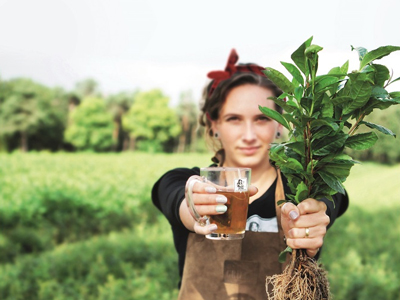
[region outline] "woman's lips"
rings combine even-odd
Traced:
[[[241,152],[245,154],[246,155],[252,155],[256,153],[260,147],[259,146],[256,146],[252,147],[241,147],[239,148]]]

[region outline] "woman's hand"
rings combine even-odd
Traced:
[[[227,204],[227,199],[224,195],[216,194],[217,190],[215,186],[204,182],[200,176],[191,176],[186,183],[185,198],[182,202],[179,210],[181,219],[184,225],[190,230],[203,235],[209,234],[217,230],[217,225],[215,224],[204,225],[194,220],[194,219],[190,212],[187,197],[188,199],[188,190],[189,184],[192,184],[192,200],[199,215],[204,216],[217,215],[225,213],[227,209],[226,202]],[[249,195],[251,196],[257,193],[257,188],[253,186],[249,186]],[[196,182],[191,183],[192,179]]]
[[[330,218],[326,214],[326,205],[324,202],[309,198],[303,201],[299,204],[297,206],[291,203],[285,203],[281,209],[281,223],[286,239],[287,245],[294,249],[306,249],[309,256],[314,257],[317,253],[323,244],[323,240],[326,233],[326,227],[330,222]]]

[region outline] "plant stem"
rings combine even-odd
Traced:
[[[364,117],[364,113],[361,113],[360,117],[358,118],[356,122],[349,131],[348,134],[350,136],[352,136],[355,132],[355,131],[357,128],[359,124],[363,119]]]
[[[314,101],[315,97],[315,80],[316,72],[314,64],[311,69],[311,88],[312,98]],[[313,100],[311,105],[310,112],[310,117],[312,116],[314,107],[314,102]]]
[[[304,171],[307,171],[308,164],[311,163],[311,172],[313,175],[313,168],[311,142],[312,137],[311,133],[310,122],[307,122],[307,125],[304,132],[305,145],[306,161],[305,168],[307,169]],[[310,195],[312,188],[311,183],[309,183],[307,178],[305,178],[305,184],[307,185],[308,189],[308,195]]]
[[[304,171],[307,171],[308,164],[311,163],[311,173],[313,174],[312,156],[311,145],[311,129],[310,122],[307,122],[307,125],[305,131],[306,139],[306,166],[305,164],[306,170]],[[312,116],[314,108],[315,98],[315,80],[316,72],[315,65],[312,65],[311,70],[311,85],[312,101],[310,111],[310,117]],[[312,187],[311,183],[309,183],[307,178],[305,178],[305,183],[308,188],[308,195],[312,194],[311,193]]]

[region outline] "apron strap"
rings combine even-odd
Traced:
[[[275,192],[275,197],[276,215],[278,224],[279,234],[280,239],[279,237],[281,251],[283,251],[287,247],[283,230],[281,224],[281,208],[282,207],[278,206],[278,201],[283,200],[285,200],[285,194],[282,179],[281,172],[279,168],[277,168],[277,180]],[[282,264],[282,273],[286,266],[289,262],[290,255],[287,255],[285,263]]]

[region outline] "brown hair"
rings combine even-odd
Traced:
[[[219,141],[212,138],[214,134],[211,128],[211,120],[216,120],[219,118],[219,114],[229,92],[236,87],[248,84],[254,85],[266,88],[271,91],[275,97],[281,96],[282,91],[278,88],[266,77],[250,72],[237,72],[228,79],[221,81],[211,95],[209,95],[209,91],[213,83],[213,80],[206,86],[203,92],[203,101],[201,107],[202,112],[199,118],[199,124],[205,127],[205,136],[207,143],[215,151],[217,151],[213,161],[222,165],[224,158],[224,152],[221,144]],[[282,114],[282,108],[275,104],[275,109]]]

